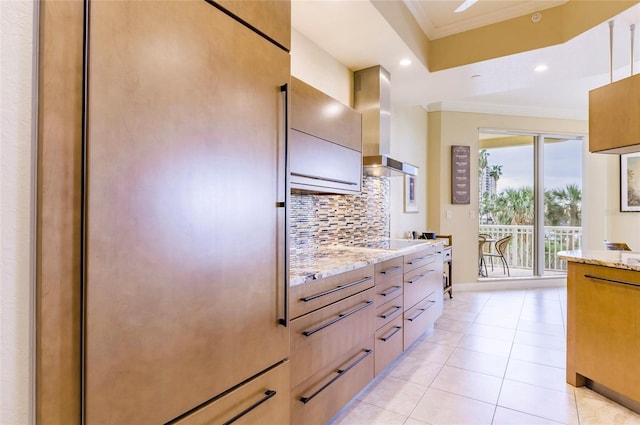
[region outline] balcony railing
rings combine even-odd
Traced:
[[[507,248],[505,255],[510,267],[526,269],[533,269],[534,262],[533,231],[533,226],[501,225],[480,225],[479,232],[489,234],[496,240],[511,234],[513,237]],[[554,271],[567,271],[566,261],[558,259],[557,253],[561,251],[582,249],[582,227],[566,226],[544,226],[545,238],[544,242],[545,252],[545,270]]]

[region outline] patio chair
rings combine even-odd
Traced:
[[[510,276],[510,272],[508,264],[505,256],[505,252],[509,243],[512,239],[512,235],[508,235],[500,239],[495,242],[495,252],[483,253],[483,257],[489,257],[491,260],[492,272],[493,270],[493,258],[499,258],[502,264],[503,268],[503,275],[506,271],[506,275]],[[486,270],[486,259],[485,262],[484,260]]]
[[[626,243],[622,242],[611,242],[605,239],[604,244],[606,250],[616,250],[627,251],[631,251],[631,249]]]

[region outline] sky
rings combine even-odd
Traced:
[[[581,188],[582,164],[582,140],[570,140],[563,142],[545,144],[544,168],[545,184],[546,189],[564,188],[568,184],[575,184]],[[497,184],[497,193],[509,188],[519,188],[523,186],[533,187],[533,145],[528,146],[520,146],[488,149],[488,166],[502,165],[502,173]]]

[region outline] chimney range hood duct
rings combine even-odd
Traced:
[[[389,157],[390,145],[390,121],[391,117],[390,78],[389,72],[379,65],[354,72],[354,109],[362,113],[363,163],[364,174],[376,176],[417,175],[419,169],[415,166]]]

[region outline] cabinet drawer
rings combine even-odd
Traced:
[[[405,273],[403,292],[404,296],[404,303],[405,309],[411,307],[435,290],[436,287],[442,287],[442,262],[433,262],[417,269],[409,273]]]
[[[402,295],[398,295],[397,297],[381,306],[377,306],[376,310],[375,329],[379,329],[384,326],[389,322],[397,317],[402,315],[403,311],[403,299]]]
[[[403,295],[403,286],[402,275],[396,277],[392,280],[386,282],[375,286],[375,299],[376,307],[379,307],[389,302],[394,299],[399,295]]]
[[[281,364],[244,384],[220,398],[204,406],[185,417],[173,423],[180,425],[198,425],[227,423],[235,419],[234,424],[255,424],[259,423],[280,424],[288,424],[290,409],[289,362],[285,361]]]
[[[292,387],[298,384],[325,367],[343,353],[356,345],[365,338],[369,338],[372,344],[374,332],[375,314],[373,299],[373,289],[355,295],[292,321],[291,326],[291,370]]]
[[[380,285],[389,281],[390,280],[396,280],[402,277],[403,273],[403,257],[398,257],[393,259],[382,262],[375,265],[375,282],[376,286]]]
[[[296,318],[354,294],[373,287],[374,283],[374,267],[371,265],[330,277],[291,287],[290,306],[290,314],[292,319]]]
[[[377,375],[403,352],[403,337],[402,326],[403,318],[400,316],[392,320],[385,326],[377,331],[375,335],[375,375]]]
[[[413,344],[435,321],[442,313],[443,298],[442,289],[434,291],[421,301],[415,306],[405,312],[404,317],[404,351]]]
[[[404,273],[410,272],[418,268],[437,261],[442,262],[441,253],[436,251],[436,244],[423,250],[410,254],[404,256]]]
[[[374,378],[374,371],[373,339],[367,343],[359,345],[308,379],[292,389],[291,396],[291,424],[298,425],[304,425],[325,424],[330,419],[363,388]]]

